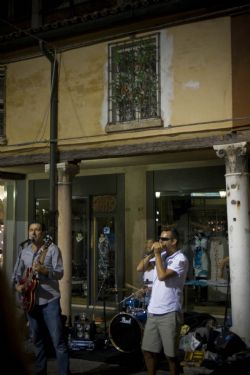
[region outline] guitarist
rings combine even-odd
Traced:
[[[67,345],[65,341],[64,332],[61,315],[59,281],[63,276],[64,271],[63,266],[63,262],[60,250],[51,240],[46,240],[43,226],[39,223],[31,223],[29,226],[29,235],[30,243],[22,249],[21,253],[17,260],[18,263],[15,267],[15,278],[16,282],[15,287],[16,291],[21,294],[21,298],[24,302],[23,306],[27,316],[34,346],[36,360],[35,369],[37,375],[47,375],[46,341],[46,332],[44,325],[46,326],[50,335],[56,354],[59,375],[69,375],[69,355]]]

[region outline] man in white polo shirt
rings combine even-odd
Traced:
[[[182,319],[183,291],[185,281],[188,270],[188,261],[186,257],[178,247],[179,235],[175,228],[171,228],[162,231],[159,242],[154,242],[151,253],[144,258],[145,268],[152,258],[155,257],[155,264],[151,297],[148,307],[148,314],[143,337],[142,348],[147,369],[149,375],[155,375],[157,368],[157,358],[162,349],[167,358],[171,375],[178,375],[180,370],[177,356],[178,344]]]

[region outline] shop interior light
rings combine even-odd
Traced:
[[[221,198],[225,198],[226,196],[226,191],[219,191],[219,194]]]
[[[155,191],[155,196],[156,198],[160,198],[161,193],[157,191],[156,193]]]
[[[189,195],[191,195],[191,197],[206,197],[211,198],[222,197],[221,192],[193,192]]]

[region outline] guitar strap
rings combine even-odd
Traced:
[[[42,265],[44,264],[45,258],[48,251],[49,244],[44,244],[38,251],[38,255],[36,259],[33,260],[37,262],[38,262]]]
[[[41,265],[43,265],[45,260],[46,255],[48,251],[48,246],[46,246],[44,245],[42,249],[38,250],[40,251],[41,250],[40,254],[38,256],[38,260]]]

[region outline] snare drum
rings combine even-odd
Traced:
[[[118,350],[122,352],[129,353],[134,352],[140,349],[141,345],[142,337],[143,333],[143,329],[146,319],[146,311],[140,310],[132,314],[124,313],[120,313],[113,317],[110,323],[109,328],[109,337],[114,347]]]

